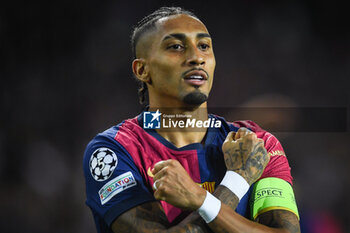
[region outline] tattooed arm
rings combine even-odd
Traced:
[[[121,215],[114,221],[112,225],[112,229],[114,233],[126,233],[141,232],[145,233],[172,232],[206,232],[204,231],[191,231],[191,225],[189,224],[186,226],[176,226],[169,229],[169,224],[166,217],[162,207],[159,202],[150,202],[138,206],[126,212]]]
[[[282,210],[272,210],[262,214],[258,218],[256,223],[243,217],[231,209],[224,205],[222,205],[220,212],[216,219],[208,224],[210,228],[214,230],[214,232],[219,232],[216,230],[220,229],[219,233],[220,232],[240,233],[244,232],[255,233],[300,233],[300,229],[298,219],[293,213],[288,211]],[[224,213],[226,214],[221,214],[221,212]]]

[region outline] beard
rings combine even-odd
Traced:
[[[186,95],[183,100],[186,104],[194,106],[198,106],[207,101],[208,97],[208,96],[199,91],[195,91]]]

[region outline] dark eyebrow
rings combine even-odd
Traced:
[[[198,39],[206,37],[212,38],[211,37],[208,33],[198,33],[197,36]]]
[[[173,38],[181,40],[184,40],[186,37],[186,35],[182,33],[172,33],[174,34],[170,34],[164,37],[163,41],[167,40],[168,39]],[[207,37],[211,38],[211,36],[207,33],[198,33],[196,37],[198,38],[198,39]]]
[[[180,40],[184,40],[186,38],[185,34],[181,33],[172,33],[174,34],[170,34],[164,37],[163,41],[164,41],[171,38],[175,38]]]

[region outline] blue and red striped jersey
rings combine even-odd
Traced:
[[[241,127],[245,127],[256,133],[258,137],[264,140],[266,150],[270,153],[271,158],[260,179],[267,177],[278,177],[292,184],[292,178],[289,165],[283,149],[279,141],[270,133],[262,129],[252,121],[245,121],[227,122],[224,118],[209,114],[209,118],[213,118],[222,122],[220,128],[208,128],[205,143],[194,143],[178,148],[158,134],[155,129],[143,129],[143,113],[136,117],[122,122],[97,135],[87,146],[84,157],[83,166],[86,185],[86,203],[92,211],[98,232],[102,233],[111,232],[110,226],[117,217],[126,211],[145,202],[156,201],[153,195],[153,180],[151,170],[156,163],[162,160],[174,159],[179,161],[193,180],[211,193],[219,185],[226,172],[226,168],[222,151],[222,144],[230,131],[236,131]],[[190,214],[163,201],[160,201],[169,222],[175,224]],[[241,200],[236,210],[240,215],[250,218],[249,199],[252,187]]]

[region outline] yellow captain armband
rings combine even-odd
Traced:
[[[268,211],[276,209],[281,210],[285,210],[293,212],[299,219],[299,216],[293,190],[290,184],[282,179],[273,177],[268,177],[270,178],[265,178],[258,181],[254,186],[251,199],[251,216],[254,221],[257,217],[257,216]]]

